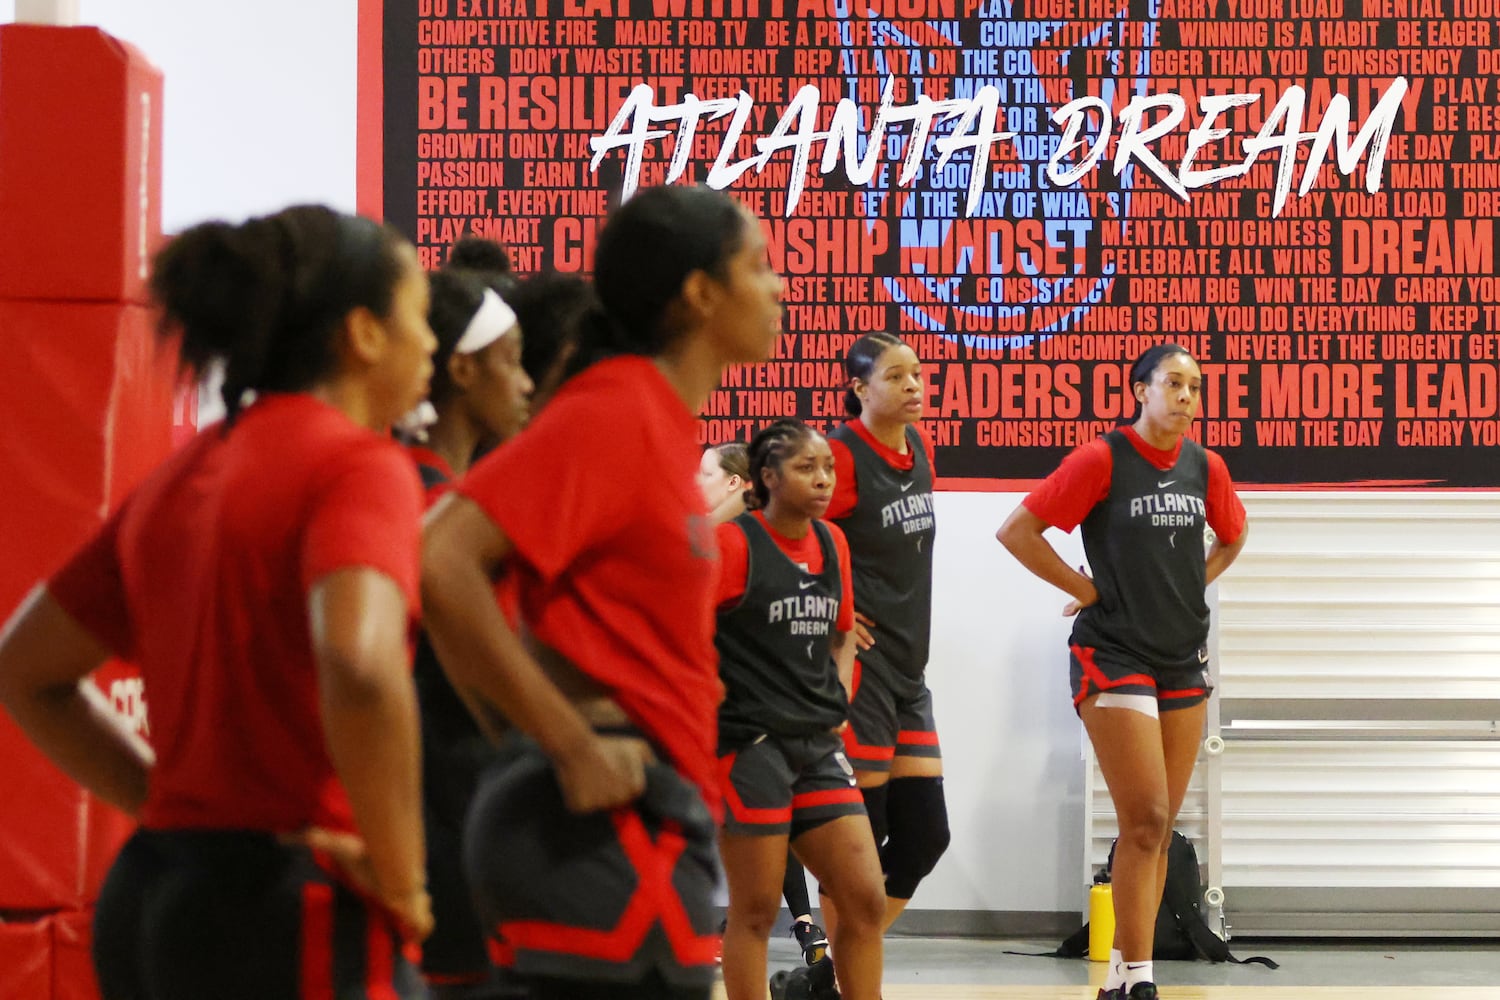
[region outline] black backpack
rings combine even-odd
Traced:
[[[1241,960],[1231,954],[1226,943],[1209,926],[1204,918],[1201,903],[1203,892],[1199,864],[1192,842],[1180,832],[1174,831],[1168,853],[1168,869],[1161,906],[1158,911],[1154,940],[1153,960],[1205,959],[1211,962],[1228,962],[1236,964],[1261,964],[1273,969],[1280,967],[1272,959],[1259,956]],[[1055,954],[1059,957],[1083,957],[1088,951],[1089,925],[1085,925],[1059,946]],[[1106,879],[1113,866],[1114,848],[1113,844],[1105,871]]]

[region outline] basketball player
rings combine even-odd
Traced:
[[[1154,927],[1164,888],[1172,828],[1192,774],[1207,715],[1209,614],[1204,591],[1237,557],[1247,538],[1246,514],[1222,459],[1186,437],[1200,405],[1202,380],[1199,366],[1183,347],[1168,343],[1150,348],[1133,364],[1130,381],[1140,412],[1135,421],[1077,449],[1009,517],[996,536],[1027,569],[1071,596],[1063,614],[1077,616],[1070,641],[1072,694],[1110,792],[1120,826],[1112,877],[1116,925],[1110,972],[1099,1000],[1157,1000],[1152,963]],[[1092,577],[1065,564],[1042,534],[1050,526],[1068,532],[1080,524]],[[1205,554],[1205,527],[1214,535]]]
[[[722,691],[715,668],[712,595],[716,549],[694,476],[699,458],[696,415],[729,365],[767,358],[780,331],[780,278],[770,269],[760,223],[728,196],[702,187],[664,187],[639,193],[610,216],[599,237],[594,280],[603,311],[588,327],[571,363],[574,373],[529,428],[480,462],[430,519],[423,554],[428,631],[455,688],[507,718],[525,737],[483,781],[468,823],[466,861],[482,911],[537,997],[708,997],[715,971],[716,708]],[[493,580],[514,573],[529,642],[523,644],[495,604]],[[622,482],[637,489],[629,504],[619,501]]]
[[[420,941],[432,925],[424,877],[417,722],[408,639],[418,609],[420,482],[388,428],[424,395],[431,372],[427,281],[411,245],[387,227],[319,207],[298,207],[236,225],[208,222],[178,235],[155,259],[150,288],[186,368],[222,367],[226,420],[201,432],[148,477],[61,570],[28,598],[0,638],[0,697],[26,734],[72,778],[141,821],[112,867],[97,903],[94,962],[105,1000],[298,1000],[374,994],[416,997],[422,988],[400,945]],[[86,676],[111,655],[139,664],[150,699],[154,755],[103,702]]]

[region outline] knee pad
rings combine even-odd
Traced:
[[[938,777],[893,778],[888,784],[887,809],[888,839],[882,852],[882,859],[887,878],[886,889],[888,897],[909,900],[922,879],[931,872],[949,845],[951,838],[942,778]]]
[[[861,788],[865,806],[877,848],[882,850],[888,836],[888,784]]]

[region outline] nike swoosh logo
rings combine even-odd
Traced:
[[[1157,483],[1158,488],[1165,488],[1175,483],[1175,480],[1167,480],[1165,481],[1161,481]]]
[[[910,490],[914,484],[909,482],[904,484],[900,487],[902,492],[906,492]]]
[[[1198,661],[1205,664],[1208,660],[1208,654],[1206,648],[1203,648],[1198,651]]]
[[[799,589],[806,589],[816,584],[816,580],[804,580],[799,582]]]

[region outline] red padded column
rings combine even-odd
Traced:
[[[162,77],[137,50],[93,28],[0,25],[0,358],[0,477],[7,497],[0,512],[0,620],[89,534],[170,447],[176,374],[173,354],[159,346],[145,301],[149,259],[160,244]],[[127,818],[84,793],[33,750],[9,719],[0,712],[0,873],[0,996],[86,1000],[97,995],[88,958],[90,909],[111,859],[132,826]],[[143,704],[136,674],[126,665],[112,665],[95,678],[118,706],[133,712]]]

